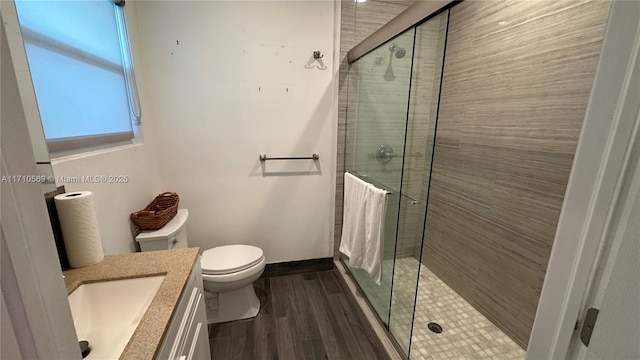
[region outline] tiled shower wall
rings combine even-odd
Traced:
[[[606,1],[555,0],[551,1],[464,1],[451,9],[429,203],[424,250],[422,261],[431,271],[522,346],[526,347],[532,326],[565,191],[600,51],[610,3]]]
[[[352,0],[342,0],[341,5],[340,54],[341,63],[339,71],[338,133],[337,150],[336,202],[334,252],[334,258],[338,259],[340,255],[338,251],[342,230],[343,176],[345,169],[345,156],[353,155],[352,149],[350,150],[345,148],[347,132],[354,135],[354,122],[348,124],[351,128],[347,129],[347,108],[348,86],[347,78],[348,74],[348,66],[346,55],[348,51],[380,27],[388,22],[415,2],[411,0],[390,0],[386,1],[374,0],[358,3]]]

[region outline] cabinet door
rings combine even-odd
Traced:
[[[199,258],[195,264],[188,282],[174,314],[162,344],[161,348],[156,357],[157,360],[184,360],[188,359],[199,360],[210,360],[210,354],[204,295],[201,274]]]
[[[180,360],[191,360],[210,359],[210,352],[206,319],[205,308],[202,306],[197,306],[193,319],[194,320],[189,330],[189,334],[184,348],[180,357]],[[204,303],[204,298],[203,300],[200,305]]]
[[[206,314],[206,310],[200,264],[199,259],[194,269],[197,269],[197,274],[194,281],[199,287],[203,295],[201,300],[197,306],[196,311],[194,325],[192,326],[193,332],[193,337],[187,358],[185,359],[194,360],[211,360],[211,356],[209,342],[208,326]]]

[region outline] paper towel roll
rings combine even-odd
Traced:
[[[104,257],[97,219],[94,207],[93,198],[93,194],[90,190],[60,194],[54,197],[56,207],[61,226],[65,246],[69,261],[70,266],[74,268],[84,267],[90,265],[100,262]]]

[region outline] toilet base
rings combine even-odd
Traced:
[[[256,317],[260,309],[260,303],[257,297],[252,283],[239,289],[229,292],[211,293],[205,292],[205,296],[207,312],[207,323],[219,323]]]

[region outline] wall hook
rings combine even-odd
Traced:
[[[327,66],[323,63],[322,58],[325,56],[318,50],[314,51],[313,50],[312,56],[304,67],[308,69],[312,69],[317,66],[319,70],[323,70],[327,69]],[[316,64],[317,61],[317,65]]]

